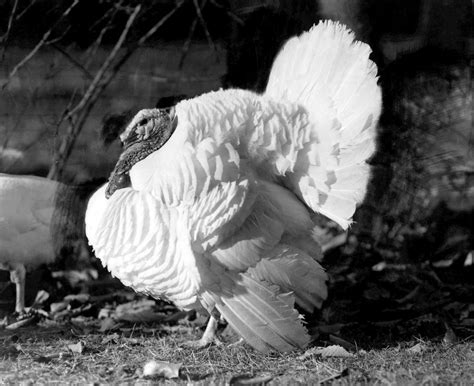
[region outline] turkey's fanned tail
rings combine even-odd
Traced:
[[[220,300],[215,306],[229,324],[251,345],[256,349],[262,352],[266,352],[274,350],[284,352],[291,351],[299,348],[303,348],[309,343],[310,338],[298,312],[294,308],[294,297],[290,294],[282,294],[278,287],[254,279],[246,274],[239,275],[233,274],[232,279],[235,283],[230,294],[220,294]]]
[[[265,94],[273,99],[298,103],[307,109],[313,128],[313,139],[299,153],[293,172],[287,174],[287,185],[314,210],[327,216],[345,228],[349,225],[356,206],[363,199],[369,177],[369,167],[365,162],[373,153],[375,146],[375,130],[381,109],[381,93],[377,83],[377,67],[369,58],[371,50],[367,44],[354,40],[354,34],[341,24],[330,21],[326,21],[314,26],[311,30],[291,39],[286,43],[274,62]]]

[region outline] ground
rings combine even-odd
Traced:
[[[194,339],[201,333],[200,329],[186,326],[172,328],[149,327],[141,326],[122,331],[101,333],[97,331],[91,333],[75,322],[55,326],[27,328],[20,331],[0,331],[0,356],[3,360],[0,364],[0,379],[5,384],[31,383],[36,384],[56,382],[81,383],[114,383],[211,384],[239,384],[235,377],[245,375],[256,377],[253,381],[246,379],[244,384],[317,384],[330,381],[342,384],[351,384],[358,382],[380,384],[439,384],[453,383],[474,384],[474,342],[461,342],[453,344],[434,341],[430,342],[414,339],[381,349],[359,350],[352,357],[322,357],[309,351],[286,354],[263,355],[256,352],[246,345],[214,346],[201,350],[183,348],[182,344],[185,340]],[[174,363],[182,363],[179,378],[171,380],[159,377],[143,378],[143,365],[150,360],[168,361]]]

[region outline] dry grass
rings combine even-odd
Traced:
[[[39,384],[64,383],[103,383],[224,384],[229,382],[233,376],[245,374],[273,376],[271,384],[318,384],[325,381],[343,384],[364,383],[387,384],[424,384],[453,383],[474,384],[474,344],[467,342],[452,345],[422,342],[422,352],[411,353],[408,349],[418,342],[414,341],[378,350],[361,351],[351,358],[322,358],[318,355],[301,353],[262,355],[245,345],[231,346],[215,346],[201,350],[183,348],[182,343],[187,340],[196,339],[200,333],[199,329],[186,326],[178,326],[165,329],[139,327],[117,333],[104,334],[97,331],[81,332],[72,324],[47,327],[32,327],[16,331],[0,331],[0,381],[4,384],[30,383]],[[142,377],[142,366],[151,359],[173,362],[183,363],[180,379],[168,380],[161,378],[149,380]],[[81,342],[83,352],[72,352],[67,346]]]

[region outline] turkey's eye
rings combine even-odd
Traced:
[[[148,120],[149,119],[143,118],[145,119],[140,120],[138,123],[139,126],[145,126],[147,124]]]

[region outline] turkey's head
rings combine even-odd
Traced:
[[[108,185],[106,189],[106,197],[109,198],[116,190],[130,186],[129,170],[137,163],[159,149],[166,143],[173,133],[177,125],[177,119],[174,108],[170,109],[146,109],[139,111],[125,130],[120,136],[124,149],[121,154],[109,179]]]

